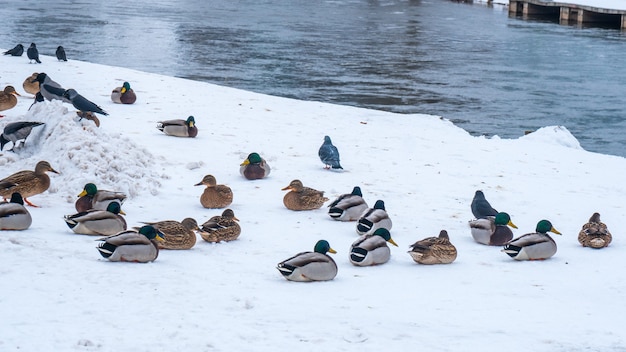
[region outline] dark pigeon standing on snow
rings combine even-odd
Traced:
[[[498,213],[490,204],[486,199],[483,192],[479,190],[477,190],[471,204],[471,210],[476,219],[485,218],[491,216],[495,217]]]
[[[63,97],[69,100],[76,109],[83,112],[91,112],[100,114],[105,115],[109,114],[100,107],[94,103],[90,101],[81,95],[74,89],[67,89],[64,94]]]
[[[22,56],[23,52],[24,52],[24,48],[22,44],[17,44],[15,47],[3,53],[5,55],[18,56]]]
[[[58,47],[56,50],[56,56],[59,61],[67,61],[66,54],[64,49],[62,46],[58,46]]]
[[[35,43],[31,43],[30,47],[27,50],[27,55],[30,61],[32,62],[32,60],[36,61],[37,63],[41,63],[40,59],[39,58],[39,54],[37,49]]]
[[[329,136],[325,136],[324,141],[319,150],[318,154],[322,163],[324,163],[326,169],[343,169],[340,164],[340,159],[338,149],[333,145]]]
[[[5,144],[6,144],[10,141],[13,142],[13,146],[11,150],[14,151],[15,147],[16,147],[19,140],[23,140],[22,145],[24,145],[26,139],[30,134],[33,127],[39,126],[45,124],[41,122],[37,122],[24,121],[20,122],[9,123],[5,126],[2,134],[0,134],[0,150],[2,150]]]

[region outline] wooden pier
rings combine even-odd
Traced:
[[[512,15],[521,15],[525,17],[540,16],[546,18],[553,18],[562,24],[578,23],[578,25],[589,24],[603,24],[612,26],[626,30],[626,10],[619,10],[600,8],[591,6],[570,4],[566,3],[552,1],[530,0],[509,0],[509,13]]]

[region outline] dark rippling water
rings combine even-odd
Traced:
[[[242,0],[238,1],[187,0],[177,1],[144,0],[125,2],[123,6],[97,0],[57,1],[3,0],[0,8],[3,30],[0,34],[0,47],[9,48],[19,42],[27,45],[35,41],[42,53],[53,55],[55,47],[63,44],[70,58],[193,79],[274,95],[408,113],[425,113],[443,116],[475,135],[498,135],[502,137],[518,137],[525,131],[549,125],[564,125],[577,137],[586,150],[625,156],[626,128],[624,102],[626,78],[626,35],[617,29],[583,28],[508,17],[507,7],[458,3],[445,0],[365,1]]]

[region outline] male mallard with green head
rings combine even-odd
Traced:
[[[352,264],[358,266],[368,266],[386,263],[390,258],[390,250],[387,243],[397,246],[390,233],[386,228],[379,228],[371,234],[363,235],[358,238],[351,246],[350,256],[349,259]]]
[[[87,183],[84,188],[78,196],[79,198],[75,203],[75,207],[78,212],[86,211],[91,209],[102,210],[106,210],[108,206],[112,202],[116,202],[122,205],[128,196],[122,192],[118,192],[98,189],[94,183]]]
[[[134,230],[127,230],[112,236],[107,237],[97,240],[102,242],[97,248],[100,254],[105,258],[111,261],[134,262],[139,262],[144,263],[154,261],[158,256],[159,251],[157,241],[163,241],[163,234],[159,232],[153,227],[149,225],[144,225],[138,231]]]
[[[190,137],[192,138],[197,136],[198,130],[195,124],[195,119],[193,116],[189,116],[186,120],[179,119],[160,121],[157,124],[157,129],[170,136],[183,137]]]
[[[562,234],[554,228],[549,220],[540,220],[536,227],[536,232],[523,235],[507,243],[502,251],[514,259],[519,260],[543,260],[551,257],[556,253],[557,249],[556,243],[546,232],[551,232],[560,235]]]
[[[500,211],[495,217],[489,216],[485,218],[476,219],[469,222],[469,225],[471,229],[471,234],[476,242],[487,245],[502,246],[508,242],[513,238],[513,234],[509,227],[518,229],[516,225],[512,223],[509,214]]]
[[[391,231],[392,226],[392,222],[386,210],[385,205],[383,200],[377,200],[373,208],[369,208],[362,214],[358,220],[356,228],[356,232],[360,235],[372,234],[375,231],[380,228],[384,228]]]
[[[338,221],[357,221],[368,208],[367,204],[363,198],[361,190],[359,186],[355,186],[351,193],[341,195],[327,207],[329,207],[328,213],[331,218]]]
[[[336,251],[330,247],[329,243],[325,240],[319,240],[316,244],[313,252],[308,251],[299,253],[294,256],[283,261],[278,264],[277,268],[282,275],[288,280],[301,282],[322,281],[332,280],[336,277],[338,270],[335,261],[325,253],[336,253]]]
[[[114,103],[123,104],[133,104],[136,100],[136,95],[133,89],[131,89],[129,82],[124,82],[121,87],[117,87],[112,91],[111,95],[111,99]]]
[[[106,210],[102,210],[92,209],[71,215],[66,215],[64,219],[69,228],[75,233],[89,235],[110,236],[126,230],[127,228],[127,224],[124,218],[118,214],[126,215],[122,210],[121,212],[120,204],[116,202],[110,202]]]
[[[249,180],[253,180],[260,179],[267,177],[270,173],[271,169],[269,165],[258,153],[250,153],[246,159],[240,164],[240,174],[244,177]]]
[[[24,230],[29,228],[32,223],[32,217],[24,205],[22,196],[18,193],[14,192],[11,197],[10,202],[6,202],[0,203],[0,230]]]

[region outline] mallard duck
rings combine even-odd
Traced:
[[[537,225],[535,233],[529,233],[521,236],[507,243],[502,251],[514,259],[519,260],[543,260],[551,257],[556,253],[557,249],[556,243],[546,232],[551,232],[560,235],[561,233],[554,228],[549,220],[540,220]]]
[[[359,186],[355,186],[350,194],[342,194],[328,206],[329,208],[328,212],[329,216],[335,220],[342,221],[357,221],[368,207],[367,202],[363,199],[361,190]]]
[[[242,231],[237,221],[239,220],[231,209],[225,209],[221,216],[213,216],[201,226],[199,232],[204,241],[211,242],[232,241],[237,239]]]
[[[29,205],[35,207],[37,206],[27,200],[28,197],[42,193],[48,189],[50,185],[50,179],[46,172],[51,172],[59,174],[47,161],[39,161],[36,166],[34,171],[26,170],[15,173],[1,180],[0,183],[5,182],[10,182],[17,185],[7,190],[0,190],[0,195],[6,199],[12,193],[17,192],[21,194],[25,202]]]
[[[40,92],[39,82],[36,80],[39,73],[35,72],[30,76],[25,79],[22,85],[24,91],[30,94],[35,95]]]
[[[509,214],[501,212],[494,217],[489,216],[485,218],[477,219],[470,221],[469,225],[471,229],[471,234],[476,242],[487,245],[502,246],[508,242],[513,238],[513,234],[508,226],[518,229],[516,225],[512,223]]]
[[[318,154],[323,164],[325,169],[343,169],[340,164],[340,159],[338,149],[333,145],[329,136],[325,136],[323,144],[319,148]]]
[[[119,203],[115,202],[110,202],[105,210],[92,209],[71,215],[66,215],[64,219],[69,228],[75,233],[79,234],[105,236],[110,236],[126,230],[127,228],[127,224],[124,218],[118,214],[126,215],[121,209]]]
[[[111,95],[111,99],[114,103],[123,104],[133,104],[136,100],[136,95],[133,89],[131,89],[129,82],[124,82],[121,87],[117,87],[112,91]]]
[[[336,251],[330,247],[329,243],[325,240],[319,240],[316,244],[313,252],[308,251],[299,253],[292,257],[281,262],[277,265],[277,269],[287,280],[303,282],[318,281],[327,281],[335,278],[338,271],[336,263],[331,257],[326,254],[327,252],[336,253]]]
[[[487,201],[483,192],[479,190],[477,190],[473,199],[471,203],[471,210],[473,214],[476,219],[480,219],[485,218],[491,216],[495,217],[498,213],[495,209],[491,207],[490,203]]]
[[[24,51],[24,47],[22,44],[18,44],[13,48],[4,52],[3,54],[5,55],[18,56],[22,56]]]
[[[26,138],[30,135],[32,128],[38,126],[45,124],[41,122],[21,121],[17,122],[10,123],[5,126],[2,134],[0,134],[0,150],[2,150],[5,144],[7,144],[10,140],[13,144],[11,151],[15,151],[19,141],[22,140],[22,146],[24,146]]]
[[[111,261],[136,262],[140,262],[144,263],[154,261],[158,256],[159,251],[157,241],[163,241],[163,234],[156,230],[153,226],[146,225],[141,227],[138,231],[134,230],[129,230],[121,232],[115,235],[99,239],[102,242],[97,248],[101,255]]]
[[[21,95],[16,92],[14,87],[8,84],[0,94],[0,111],[8,110],[14,108],[17,104],[18,101],[16,97]],[[0,115],[0,117],[4,117],[4,115]]]
[[[438,237],[429,237],[416,242],[410,246],[412,250],[408,251],[415,262],[422,264],[448,264],[453,262],[457,256],[457,248],[450,242],[448,234],[446,230],[441,230]]]
[[[201,182],[194,185],[196,186],[207,186],[200,198],[200,202],[204,208],[224,208],[230,205],[233,200],[233,193],[230,187],[223,185],[218,185],[214,175],[205,175]]]
[[[252,180],[261,179],[270,175],[271,169],[269,165],[258,153],[250,153],[246,159],[240,164],[240,174],[248,180]]]
[[[366,235],[371,234],[375,231],[380,228],[384,228],[391,231],[392,226],[392,222],[387,212],[386,211],[384,201],[380,200],[377,200],[373,208],[368,208],[361,216],[358,220],[356,228],[356,232],[360,235]]]
[[[32,217],[24,205],[22,197],[18,192],[13,192],[10,202],[0,203],[0,230],[24,230],[30,227],[32,223]]]
[[[583,225],[581,231],[579,232],[578,239],[579,243],[584,247],[589,247],[597,249],[606,247],[612,242],[612,236],[607,227],[600,219],[600,214],[596,212],[591,217],[587,223]]]
[[[195,120],[193,116],[189,116],[187,120],[177,119],[172,120],[160,121],[157,124],[157,129],[158,129],[167,135],[179,137],[196,137],[198,133],[198,130],[195,124]]]
[[[360,236],[351,246],[350,256],[349,258],[351,263],[357,266],[368,266],[386,263],[390,258],[390,250],[386,242],[388,242],[395,246],[397,246],[390,233],[386,228],[380,228],[373,232],[375,233]]]
[[[168,220],[155,222],[144,222],[144,224],[151,225],[164,235],[164,240],[157,243],[160,249],[181,250],[191,249],[196,243],[196,235],[195,231],[198,230],[198,225],[195,219],[191,218],[185,218],[180,222],[172,220]]]
[[[301,181],[296,179],[290,182],[290,184],[281,190],[290,190],[284,197],[283,200],[285,207],[291,210],[298,211],[319,209],[329,199],[323,196],[324,192],[313,189],[308,187],[304,187]]]
[[[127,198],[126,194],[122,192],[117,192],[105,190],[98,190],[95,184],[91,183],[86,183],[84,188],[78,196],[79,197],[75,203],[75,207],[78,212],[83,212],[91,209],[102,210],[106,210],[111,202],[116,202],[122,205]]]

